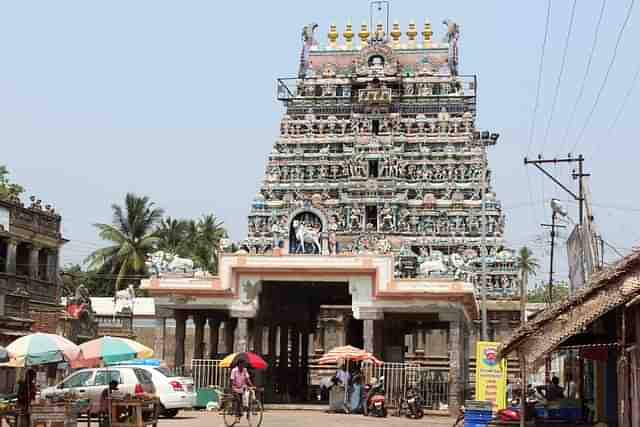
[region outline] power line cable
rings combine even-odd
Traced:
[[[612,135],[614,129],[622,115],[629,101],[634,90],[638,80],[640,76],[640,63],[635,72],[630,85],[618,110],[609,128],[608,134],[609,140]],[[599,145],[596,145],[596,148],[594,149],[593,156],[597,153]]]
[[[545,30],[544,34],[539,65],[537,86],[535,102],[532,117],[532,121],[530,131],[529,141],[527,150],[527,154],[529,154],[533,140],[537,111],[539,106],[539,102],[540,96],[545,53],[548,36],[550,19],[551,11],[551,0],[548,0],[546,16]]]
[[[601,85],[600,86],[593,105],[588,114],[584,124],[579,133],[573,145],[569,151],[573,152],[581,140],[588,125],[596,109],[603,92],[616,59],[619,46],[625,29],[631,16],[632,11],[635,4],[635,0],[631,0],[625,18],[618,34],[613,53]]]
[[[574,104],[568,120],[563,139],[563,146],[565,145],[568,138],[569,131],[572,125],[579,104],[582,98],[586,86],[586,82],[590,72],[592,62],[600,31],[599,32],[606,4],[606,0],[603,0],[602,3],[594,33],[594,37],[582,81]]]
[[[547,142],[549,133],[553,120],[561,83],[566,63],[568,48],[574,22],[577,0],[574,0],[572,5],[570,19],[564,46],[562,60],[560,69],[556,83],[549,120],[544,134],[542,146],[540,152],[543,152]]]

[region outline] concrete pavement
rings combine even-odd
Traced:
[[[275,426],[282,427],[372,427],[409,427],[413,425],[421,427],[431,426],[438,427],[452,426],[454,419],[447,417],[426,416],[421,420],[412,420],[404,418],[390,416],[386,418],[365,417],[360,415],[329,414],[316,411],[266,411],[264,415],[262,426],[267,427]],[[195,411],[189,412],[180,412],[175,419],[160,419],[160,427],[224,427],[222,416],[216,412],[199,412]],[[249,427],[245,419],[237,427]]]

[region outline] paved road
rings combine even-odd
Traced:
[[[414,425],[418,427],[447,427],[452,426],[453,420],[446,417],[426,417],[421,420],[412,420],[390,416],[384,419],[356,415],[328,414],[317,411],[269,411],[264,414],[262,426],[267,427],[275,426],[280,427],[398,427],[410,427]],[[222,418],[217,412],[197,412],[182,412],[174,419],[168,420],[160,419],[160,427],[225,427]],[[245,419],[237,427],[249,427]]]

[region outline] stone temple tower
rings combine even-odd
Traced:
[[[445,20],[445,33],[441,40],[433,41],[431,24],[425,21],[420,40],[415,23],[409,24],[404,41],[399,24],[395,23],[387,36],[381,23],[371,30],[364,23],[356,35],[351,25],[346,26],[341,44],[335,24],[329,29],[327,46],[321,47],[315,37],[315,23],[304,27],[298,78],[278,79],[278,96],[285,108],[277,138],[267,164],[265,180],[253,202],[249,216],[249,234],[243,245],[249,253],[314,253],[328,255],[372,253],[395,253],[396,277],[426,277],[453,276],[478,284],[482,249],[486,245],[487,284],[490,297],[514,297],[516,272],[513,252],[503,247],[504,217],[491,185],[491,171],[486,167],[486,149],[497,142],[498,134],[476,129],[476,77],[458,74],[458,24]],[[485,204],[486,224],[483,234],[482,200]]]

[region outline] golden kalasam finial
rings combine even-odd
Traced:
[[[378,23],[376,26],[375,37],[377,40],[384,40],[385,36],[385,33],[384,26],[382,23]]]
[[[423,41],[423,47],[426,48],[430,47],[431,43],[431,40],[433,33],[430,22],[427,18],[425,21],[422,33]]]
[[[335,48],[337,46],[336,42],[339,35],[337,31],[337,28],[335,24],[330,24],[330,29],[328,33],[329,45],[331,48]]]
[[[402,33],[400,29],[400,25],[398,21],[395,21],[393,24],[391,33],[390,34],[393,40],[394,44],[398,44]]]
[[[416,25],[414,21],[410,21],[406,34],[409,40],[409,43],[412,44],[415,42],[416,37],[418,33],[417,32]]]
[[[362,23],[360,31],[358,35],[361,41],[361,44],[365,44],[370,35],[367,24],[366,23]]]
[[[352,40],[354,36],[352,25],[351,23],[348,23],[347,22],[345,31],[343,32],[343,36],[347,44],[351,44]]]

